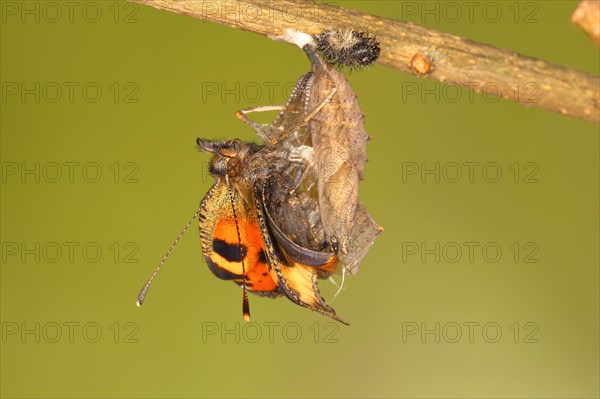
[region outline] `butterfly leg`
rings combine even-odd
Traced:
[[[326,97],[320,102],[318,106],[313,109],[309,114],[305,116],[301,122],[284,130],[277,138],[271,139],[271,144],[275,145],[276,144],[288,136],[304,126],[326,105],[328,104],[333,96],[337,90],[337,88],[333,87]]]
[[[304,94],[309,92],[311,84],[314,79],[312,72],[310,72],[301,76],[296,83],[292,91],[288,100],[285,105],[259,106],[241,110],[236,113],[236,117],[254,129],[262,141],[270,146],[273,140],[272,137],[275,133],[270,132],[265,126],[256,122],[249,118],[247,114],[255,112],[280,111],[278,115],[270,127],[272,131],[276,129],[282,131],[284,130],[283,124],[285,123],[285,119],[292,113],[290,109],[295,102]],[[305,113],[307,105],[305,100],[305,104],[302,105]]]
[[[285,107],[281,105],[273,105],[271,106],[261,106],[249,108],[241,110],[236,113],[236,117],[254,129],[262,141],[266,143],[271,143],[271,135],[267,129],[263,125],[256,122],[249,118],[247,114],[254,112],[281,111]]]

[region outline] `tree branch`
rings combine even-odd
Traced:
[[[478,92],[486,92],[488,96],[497,96],[527,105],[541,108],[564,115],[595,123],[600,125],[600,78],[581,71],[564,67],[450,34],[436,31],[411,23],[392,20],[330,5],[307,0],[230,0],[216,1],[194,0],[130,0],[135,2],[213,22],[258,33],[276,39],[284,39],[285,29],[292,29],[314,35],[326,29],[342,29],[350,27],[358,31],[367,31],[376,36],[381,44],[381,53],[378,63],[401,71],[468,88]]]

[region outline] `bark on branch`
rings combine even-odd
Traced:
[[[436,31],[415,24],[370,15],[339,7],[307,0],[229,0],[217,1],[195,0],[130,0],[135,2],[220,24],[251,31],[274,38],[281,38],[287,28],[311,34],[318,34],[327,29],[340,29],[351,27],[356,30],[371,32],[381,43],[381,54],[378,63],[401,71],[468,88],[478,92],[484,91],[493,96],[497,95],[509,100],[598,124],[600,124],[600,78],[582,71],[560,66],[450,34]]]

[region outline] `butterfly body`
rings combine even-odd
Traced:
[[[209,171],[216,181],[201,203],[199,218],[201,245],[209,269],[218,277],[247,287],[250,292],[260,295],[273,297],[284,296],[296,303],[343,322],[325,302],[319,293],[317,279],[327,277],[336,271],[336,254],[331,243],[326,242],[320,220],[317,202],[308,191],[294,191],[306,177],[306,165],[301,161],[297,162],[289,160],[294,157],[283,143],[273,146],[263,146],[238,140],[218,141],[198,139],[199,149],[214,154],[209,165]]]

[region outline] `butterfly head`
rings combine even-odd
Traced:
[[[255,143],[243,142],[238,139],[228,140],[224,141],[210,140],[198,138],[197,141],[198,148],[203,151],[214,155],[209,162],[209,171],[211,175],[217,179],[224,177],[235,178],[240,176],[242,171],[242,166],[245,160],[250,156],[260,150],[263,147]]]

